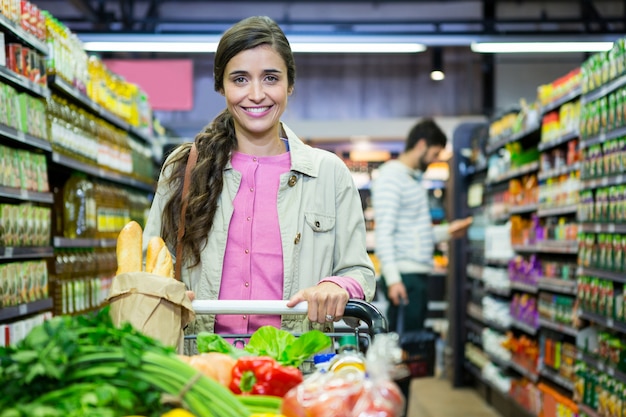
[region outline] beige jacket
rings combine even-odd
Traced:
[[[316,285],[321,279],[331,276],[348,276],[359,282],[363,289],[367,302],[373,298],[375,291],[375,280],[373,266],[365,248],[365,226],[360,198],[350,173],[343,161],[333,153],[311,147],[303,143],[287,126],[283,125],[289,144],[291,160],[291,171],[281,176],[277,200],[279,221],[282,239],[284,270],[284,299],[288,299],[301,289]],[[183,266],[182,278],[188,288],[194,291],[197,299],[218,299],[228,230],[233,210],[233,201],[240,186],[241,176],[229,163],[224,172],[224,185],[212,230],[209,234],[207,244],[201,254],[201,264],[191,270]],[[169,172],[162,172],[144,232],[144,243],[152,236],[161,234],[161,213],[170,193],[162,180]],[[302,316],[291,315],[282,317],[282,328],[297,332],[313,327],[328,331],[328,326],[313,326]],[[214,316],[199,315],[194,323],[188,327],[188,332],[213,331]]]

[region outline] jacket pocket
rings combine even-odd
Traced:
[[[305,212],[305,221],[311,228],[315,232],[327,232],[331,230],[335,227],[335,216],[326,215],[310,212]]]

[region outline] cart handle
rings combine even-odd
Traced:
[[[195,312],[199,314],[254,314],[273,315],[306,314],[308,310],[308,303],[304,301],[291,308],[286,306],[287,300],[193,300],[192,305]],[[360,319],[368,325],[370,334],[374,335],[388,332],[387,321],[380,311],[372,304],[362,300],[356,299],[350,299],[345,308],[344,317]]]

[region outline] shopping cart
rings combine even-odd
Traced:
[[[357,347],[360,351],[365,351],[375,335],[388,332],[388,326],[386,318],[375,306],[363,300],[350,299],[344,310],[344,318],[348,319],[334,324],[335,332],[325,333],[334,340],[349,333],[354,333],[356,337]],[[287,300],[193,300],[192,305],[196,314],[242,314],[281,315],[306,314],[308,309],[308,302],[302,302],[294,307],[287,307]],[[250,334],[222,334],[221,336],[232,341],[236,345],[243,344]],[[194,339],[197,335],[186,335],[185,339]]]

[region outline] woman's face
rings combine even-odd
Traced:
[[[234,56],[226,65],[222,92],[226,99],[227,108],[233,116],[238,140],[258,141],[260,139],[272,140],[278,137],[280,118],[285,110],[291,90],[288,85],[287,68],[281,56],[269,45],[262,45],[253,49],[245,50]]]

